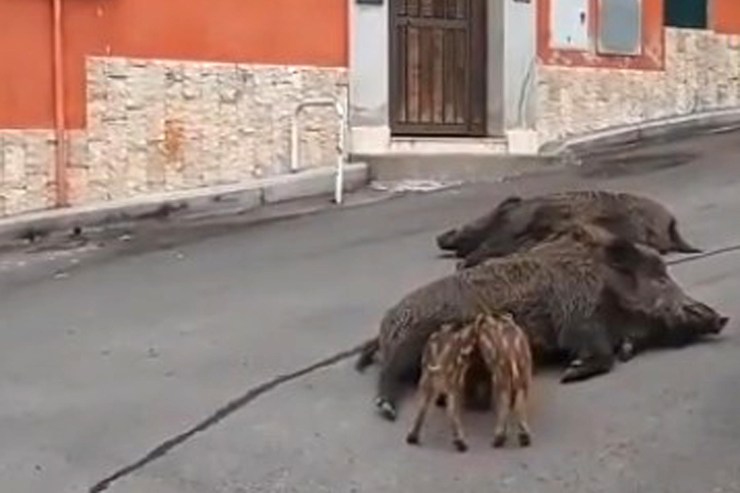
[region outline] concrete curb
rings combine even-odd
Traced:
[[[499,181],[510,178],[543,172],[557,170],[559,162],[556,156],[490,155],[468,154],[451,154],[429,155],[405,154],[407,155],[388,155],[380,156],[364,155],[357,157],[369,164],[371,180],[378,183],[389,183],[409,181],[432,181],[440,183],[460,183]]]
[[[733,127],[740,126],[740,108],[732,108],[723,110],[709,111],[687,115],[643,122],[632,125],[628,125],[546,143],[540,146],[539,154],[545,156],[557,156],[573,152],[585,151],[591,148],[615,145],[620,145],[642,140],[652,140],[664,138],[673,138],[705,131],[715,131],[724,127]]]
[[[0,244],[37,236],[47,236],[57,233],[71,233],[77,229],[97,229],[145,219],[209,216],[242,213],[266,205],[334,193],[335,168],[316,168],[292,174],[264,179],[247,184],[218,186],[146,196],[137,198],[63,209],[55,209],[19,215],[0,219]],[[364,163],[350,163],[345,166],[344,179],[344,190],[350,192],[364,187],[369,181],[368,166]],[[333,203],[327,196],[327,207]]]

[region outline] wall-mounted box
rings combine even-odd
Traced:
[[[590,0],[552,0],[551,7],[550,32],[551,30],[550,42],[552,48],[587,51],[591,48],[590,29]]]
[[[602,54],[625,55],[635,56],[641,54],[642,36],[642,0],[599,0],[599,17],[597,41],[597,51]]]

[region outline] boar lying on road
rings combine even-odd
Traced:
[[[582,380],[612,370],[616,350],[626,341],[638,349],[654,345],[684,344],[702,335],[719,333],[728,320],[710,307],[686,295],[668,273],[664,261],[655,250],[626,240],[598,227],[587,225],[573,225],[569,230],[558,233],[527,251],[489,260],[476,267],[456,272],[415,290],[386,312],[381,322],[379,336],[368,342],[355,367],[360,370],[372,362],[377,351],[381,364],[376,405],[384,417],[395,420],[398,400],[407,384],[418,382],[421,356],[428,337],[444,324],[465,324],[473,320],[481,311],[482,303],[490,310],[512,313],[516,321],[527,331],[535,359],[552,356],[569,358],[569,365],[560,379],[564,382]]]
[[[700,251],[684,240],[678,231],[676,219],[664,206],[650,199],[632,194],[601,191],[570,191],[525,199],[510,196],[489,213],[459,228],[448,231],[438,236],[437,241],[439,248],[455,252],[458,257],[465,259],[461,266],[468,267],[476,265],[487,258],[507,255],[512,252],[524,250],[541,241],[553,233],[568,227],[573,222],[597,225],[626,240],[650,246],[662,253],[674,252],[693,253]]]

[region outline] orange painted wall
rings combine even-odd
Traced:
[[[643,0],[643,15],[642,32],[643,38],[642,53],[638,56],[601,55],[595,52],[555,49],[550,47],[550,9],[552,0],[538,0],[537,25],[537,41],[538,57],[541,63],[553,65],[627,69],[658,70],[663,68],[664,64],[663,0]],[[598,0],[590,0],[590,22],[589,29],[594,40],[598,19]]]
[[[0,0],[0,128],[18,128],[51,126],[53,121],[52,60],[51,2],[47,0]]]
[[[719,33],[736,34],[740,34],[740,1],[736,0],[712,0],[711,6],[712,26],[715,31]]]
[[[306,65],[346,67],[348,62],[347,0],[64,0],[65,73],[67,85],[66,117],[69,128],[79,128],[85,125],[85,57],[89,55]],[[0,128],[51,127],[53,123],[51,105],[51,15],[50,0],[0,0],[0,91]],[[10,32],[5,30],[6,19],[12,19]],[[22,51],[7,58],[5,52]],[[19,51],[9,46],[24,47]]]

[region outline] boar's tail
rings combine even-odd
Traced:
[[[669,226],[669,232],[670,238],[674,248],[677,252],[684,253],[700,253],[703,251],[698,248],[693,246],[683,239],[678,230],[676,221],[674,219]]]
[[[374,337],[363,344],[360,354],[355,364],[355,368],[358,372],[362,372],[368,366],[374,362],[374,358],[380,347],[379,339],[378,337]]]

